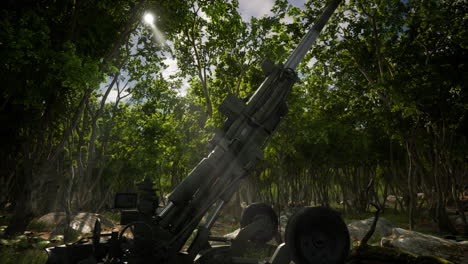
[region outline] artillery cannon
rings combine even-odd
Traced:
[[[285,64],[274,64],[266,59],[261,67],[267,77],[247,103],[230,94],[220,106],[220,111],[228,117],[211,142],[213,149],[169,195],[167,205],[158,209],[158,203],[151,182],[146,180],[139,184],[137,194],[117,194],[115,201],[116,207],[124,209],[121,214],[121,224],[125,226],[122,231],[102,235],[99,221],[97,220],[91,241],[56,247],[47,249],[49,256],[48,264],[55,264],[127,263],[131,264],[152,263],[179,263],[183,264],[196,263],[258,263],[258,261],[241,257],[244,242],[250,240],[265,242],[269,240],[276,234],[278,222],[274,211],[264,204],[254,204],[245,210],[242,218],[240,231],[236,238],[230,241],[210,236],[210,230],[220,211],[238,188],[240,180],[250,174],[258,159],[262,158],[263,150],[287,111],[286,100],[297,77],[294,71],[317,38],[319,33],[342,0],[333,0],[325,9],[323,13],[288,59]],[[285,237],[286,242],[279,245],[268,263],[285,264],[293,260],[298,264],[307,263],[343,263],[349,251],[349,236],[346,226],[340,216],[333,210],[322,207],[309,207],[301,210],[288,221]],[[212,246],[209,241],[222,241],[228,244],[224,246]],[[131,231],[133,238],[128,238],[123,235]]]

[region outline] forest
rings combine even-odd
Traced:
[[[300,7],[286,0],[275,0],[269,15],[245,19],[241,14],[238,0],[113,0],[49,1],[6,0],[0,4],[0,78],[2,82],[0,105],[0,212],[1,236],[10,237],[23,234],[37,218],[51,212],[64,212],[68,216],[82,212],[104,213],[111,210],[115,193],[136,191],[136,183],[146,178],[154,181],[161,204],[165,204],[167,196],[208,152],[210,140],[226,118],[218,109],[228,94],[248,100],[264,79],[261,63],[266,57],[277,63],[284,62],[328,1],[308,0]],[[297,69],[298,79],[287,101],[289,111],[265,149],[263,156],[250,175],[243,180],[230,203],[228,214],[238,220],[243,207],[254,202],[267,202],[280,214],[296,207],[318,205],[338,209],[344,217],[372,216],[376,209],[382,214],[397,214],[407,230],[418,230],[418,226],[431,224],[431,234],[453,237],[468,236],[467,212],[468,206],[468,52],[468,3],[462,0],[347,0],[342,2],[322,31],[318,40]],[[152,14],[155,21],[145,22],[145,14]],[[456,224],[454,214],[462,221]]]

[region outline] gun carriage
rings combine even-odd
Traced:
[[[332,0],[284,65],[265,60],[262,66],[266,78],[248,102],[244,102],[233,95],[229,95],[220,106],[220,110],[227,118],[223,125],[211,141],[212,150],[169,195],[167,205],[158,209],[158,201],[152,183],[148,180],[138,183],[138,194],[121,193],[115,197],[116,208],[123,209],[121,213],[121,224],[125,225],[121,231],[105,234],[101,233],[100,221],[96,221],[92,238],[87,242],[48,248],[48,264],[127,263],[131,264],[154,263],[245,263],[259,263],[258,261],[241,257],[245,241],[267,242],[277,234],[278,224],[277,216],[271,207],[261,203],[251,205],[245,209],[241,221],[241,228],[237,237],[231,240],[210,236],[210,231],[220,211],[239,187],[239,182],[251,172],[257,160],[262,158],[263,150],[287,111],[286,100],[297,78],[295,69],[318,37],[319,33],[342,0]],[[345,224],[337,212],[324,207],[308,207],[302,209],[290,219],[286,228],[285,241],[278,246],[274,254],[267,263],[286,264],[292,260],[298,264],[307,263],[343,263],[349,250],[349,235]],[[226,242],[224,246],[213,246],[210,241]],[[132,232],[132,239],[123,234]],[[193,241],[187,242],[192,235]],[[189,243],[188,249],[183,247]]]

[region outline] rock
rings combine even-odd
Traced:
[[[43,240],[38,242],[37,243],[35,247],[39,249],[45,249],[50,243],[51,242],[47,240]]]
[[[286,227],[286,226],[288,222],[288,220],[290,216],[282,215],[280,216],[280,220],[279,222],[282,227]]]
[[[350,236],[351,241],[360,241],[366,234],[369,230],[374,219],[373,217],[364,220],[360,220],[352,222],[348,224],[348,228]],[[379,217],[373,237],[383,237],[391,235],[393,230],[396,226],[388,220],[384,218]]]
[[[451,221],[452,221],[454,225],[460,225],[460,226],[464,224],[463,219],[461,215],[453,215],[449,216],[449,217]],[[466,213],[465,212],[465,216],[467,223],[468,221],[468,214]]]
[[[113,223],[109,220],[101,215],[93,213],[86,213],[82,212],[84,213],[79,213],[71,217],[70,226],[73,229],[81,233],[90,233],[93,231],[95,222],[98,217],[101,222],[102,229],[110,229],[114,228]],[[53,212],[43,216],[38,219],[38,222],[43,222],[50,226],[54,226],[56,231],[59,228],[63,227],[65,220],[66,216],[64,212]]]
[[[396,248],[385,247],[365,245],[366,246],[359,246],[352,249],[348,258],[346,264],[454,264],[454,263],[444,259],[438,257],[432,256],[423,256],[415,255],[405,251],[400,250]]]
[[[284,233],[289,220],[296,212],[303,208],[304,207],[293,207],[289,208],[286,208],[281,211],[281,214],[279,218],[279,224],[281,228],[281,233],[284,237]]]
[[[284,239],[284,238],[286,227],[290,217],[294,214],[292,211],[287,211],[279,217],[279,223],[280,227],[279,232],[280,230],[280,236],[283,241]]]
[[[400,200],[404,197],[392,195],[388,195],[386,199],[387,202],[397,202],[395,201]]]
[[[56,235],[50,238],[51,243],[52,242],[62,242],[64,240],[64,236],[62,235]]]
[[[459,213],[458,215],[458,211],[455,210],[457,209],[453,209],[454,214],[448,216],[457,231],[461,234],[464,234],[466,231],[464,223],[463,218]],[[468,224],[468,212],[465,212],[465,218]]]
[[[38,222],[42,222],[47,224],[50,225],[58,225],[58,224],[63,222],[65,218],[65,213],[63,212],[52,212],[40,217],[38,220]]]
[[[468,263],[468,245],[450,240],[443,239],[438,237],[407,230],[400,228],[394,228],[391,236],[382,238],[381,243],[382,246],[397,248],[414,254],[440,257],[456,263]]]

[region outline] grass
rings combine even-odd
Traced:
[[[38,236],[30,235],[20,235],[9,239],[0,239],[0,263],[5,264],[42,264],[46,263],[48,257],[46,252],[44,249],[48,246],[52,245],[50,241],[43,239]]]
[[[53,236],[46,239],[49,234],[54,228],[54,226],[36,220],[31,221],[27,228],[28,232],[22,235],[7,238],[2,236],[6,225],[0,225],[0,264],[45,264],[48,258],[45,248],[48,247],[56,246],[63,243],[63,236]],[[78,240],[82,234],[74,230],[71,230],[70,237],[70,241],[73,242]],[[2,224],[7,221],[6,217],[2,217]]]
[[[212,229],[211,230],[211,235],[214,236],[223,236],[234,231],[240,227],[239,223],[230,221],[227,217],[221,216],[220,216],[215,223]]]
[[[399,211],[397,211],[392,208],[386,208],[384,212],[379,214],[379,217],[382,217],[392,222],[397,225],[404,225],[408,223],[408,218],[406,213]],[[369,212],[361,213],[347,212],[342,214],[345,220],[346,221],[350,221],[366,219],[373,217],[375,213],[375,209],[372,208]]]
[[[46,263],[48,257],[45,248],[63,244],[63,236],[58,236],[52,237],[48,240],[44,239],[36,234],[30,234],[26,235],[21,235],[7,239],[0,239],[0,264],[42,264]],[[71,230],[70,239],[73,242],[78,240],[83,235],[75,230]]]
[[[68,241],[67,239],[66,243],[73,243],[77,241],[81,238],[90,236],[90,234],[83,234],[73,229],[70,229],[69,232]]]
[[[249,241],[245,242],[245,251],[242,256],[243,257],[247,258],[256,259],[260,261],[265,261],[271,258],[271,257],[274,253],[276,249],[276,247],[275,246],[260,244],[256,244]]]
[[[47,259],[47,254],[45,250],[37,249],[33,249],[19,250],[15,248],[9,247],[0,247],[0,263],[5,264],[42,264],[46,263]]]
[[[120,222],[120,212],[118,211],[108,211],[101,214],[101,215],[110,220],[115,224],[119,224]]]

